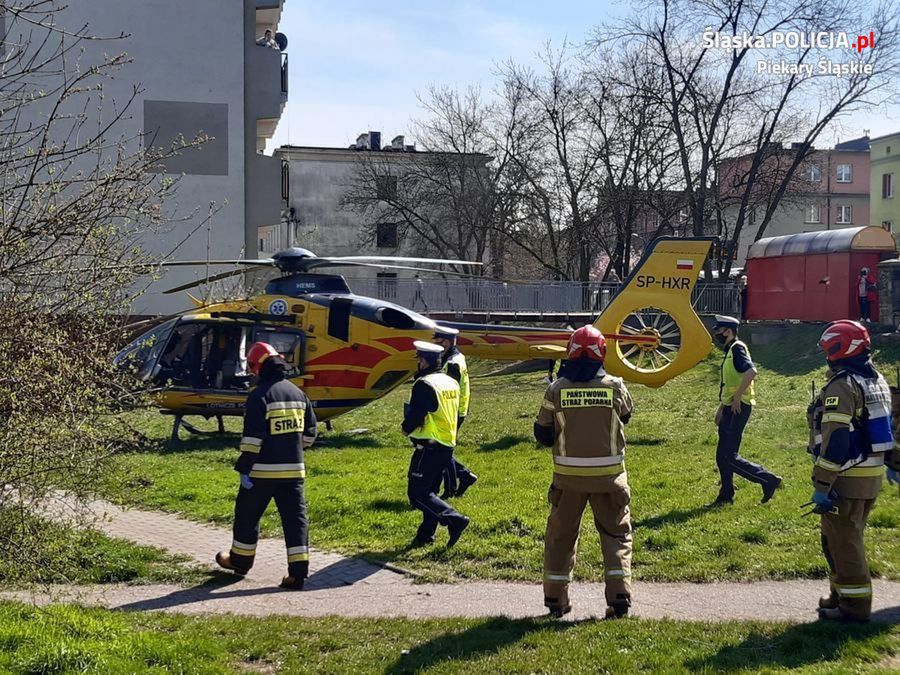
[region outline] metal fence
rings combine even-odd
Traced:
[[[417,311],[446,312],[525,313],[599,313],[607,306],[621,284],[601,282],[556,282],[552,281],[508,283],[490,280],[428,279],[348,279],[349,284],[354,293],[390,301]],[[697,284],[693,294],[693,304],[699,314],[738,314],[740,310],[740,295],[734,284]]]

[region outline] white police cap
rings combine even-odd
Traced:
[[[453,339],[459,334],[459,330],[454,328],[437,325],[434,333],[434,337],[438,339]]]
[[[418,340],[413,343],[417,353],[427,356],[436,354],[440,354],[443,352],[443,348],[439,345],[429,342]]]
[[[717,328],[721,327],[725,328],[736,329],[740,324],[740,320],[734,317],[727,316],[723,315],[715,315],[716,325]]]

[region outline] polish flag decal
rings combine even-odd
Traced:
[[[692,270],[694,266],[692,260],[688,259],[678,259],[676,265],[677,269],[682,270]]]

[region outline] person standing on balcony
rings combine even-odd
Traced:
[[[279,49],[278,45],[274,38],[273,34],[271,30],[267,29],[265,32],[264,36],[256,40],[257,45],[271,48],[275,49]]]

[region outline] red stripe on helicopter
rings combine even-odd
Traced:
[[[313,377],[310,386],[319,387],[340,387],[360,389],[365,388],[369,373],[365,373],[340,370],[323,370],[310,373]]]
[[[384,338],[376,339],[376,341],[387,345],[398,351],[414,351],[414,345],[413,347],[414,338],[400,337],[393,337],[391,338]]]
[[[367,345],[358,345],[354,348],[342,348],[330,353],[315,358],[307,362],[307,366],[322,365],[335,365],[350,366],[373,367],[390,355],[386,352]]]

